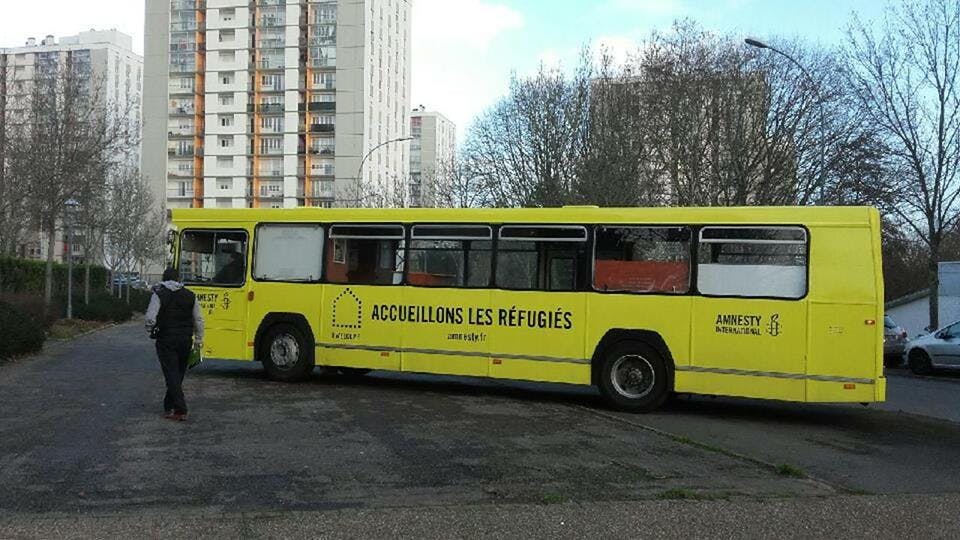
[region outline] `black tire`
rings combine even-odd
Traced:
[[[641,341],[621,341],[609,347],[599,361],[598,372],[598,387],[606,403],[614,409],[631,412],[650,412],[660,407],[667,399],[672,389],[669,383],[669,372],[665,361],[654,348]]]
[[[902,367],[903,361],[902,356],[898,355],[884,355],[884,367],[889,368],[898,368]]]
[[[337,367],[338,371],[344,376],[353,378],[357,378],[362,377],[366,375],[372,371],[371,369],[359,368]]]
[[[314,368],[314,353],[303,329],[296,325],[288,323],[277,323],[270,327],[264,335],[262,344],[259,348],[260,358],[269,377],[274,380],[286,382],[292,382],[305,380],[310,376]]]
[[[928,354],[923,349],[915,349],[910,352],[908,361],[909,367],[914,374],[921,375],[927,375],[933,372],[933,368],[931,360]]]

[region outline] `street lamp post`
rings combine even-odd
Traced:
[[[819,83],[815,80],[806,68],[797,60],[787,53],[761,41],[751,38],[745,38],[745,43],[750,46],[762,49],[767,49],[782,56],[798,67],[806,78],[810,83],[816,95],[818,103],[820,139],[819,150],[819,171],[820,183],[823,183],[825,176],[826,131],[825,122],[825,116],[823,106],[824,102]],[[822,191],[823,187],[821,184],[820,188]]]
[[[73,199],[69,199],[65,203],[66,214],[65,218],[66,224],[66,237],[67,273],[67,305],[66,318],[70,321],[73,317],[73,301],[72,288],[73,276],[72,272],[73,262],[73,222],[74,212],[79,205],[77,201]]]
[[[356,201],[358,205],[362,199],[361,193],[362,179],[362,174],[363,168],[366,162],[374,152],[380,148],[393,143],[409,141],[415,138],[410,136],[406,136],[404,137],[396,138],[381,143],[375,146],[365,154],[360,163],[356,178],[357,185],[356,186],[356,192],[357,196]]]

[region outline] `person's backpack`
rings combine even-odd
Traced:
[[[150,333],[150,338],[155,340],[158,339],[161,330],[160,325],[161,315],[169,304],[170,291],[165,287],[159,284],[153,288],[153,292],[157,295],[160,302],[160,307],[157,314],[155,323]]]

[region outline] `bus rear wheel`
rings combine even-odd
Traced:
[[[623,341],[613,345],[600,360],[598,386],[602,396],[608,405],[616,409],[631,412],[647,412],[657,409],[665,402],[670,392],[667,367],[661,355],[654,349],[645,343],[638,341]]]
[[[269,377],[274,380],[289,382],[304,380],[310,376],[314,367],[313,356],[309,350],[307,340],[303,332],[298,326],[287,323],[279,323],[270,327],[264,337],[264,341],[260,351],[261,359]]]

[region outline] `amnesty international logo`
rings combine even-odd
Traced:
[[[774,314],[770,317],[770,321],[767,327],[767,333],[771,336],[776,337],[781,334],[781,325],[779,321],[779,314]]]
[[[332,305],[332,325],[335,328],[348,329],[360,329],[362,325],[362,302],[356,294],[351,289],[347,288],[334,298]]]

